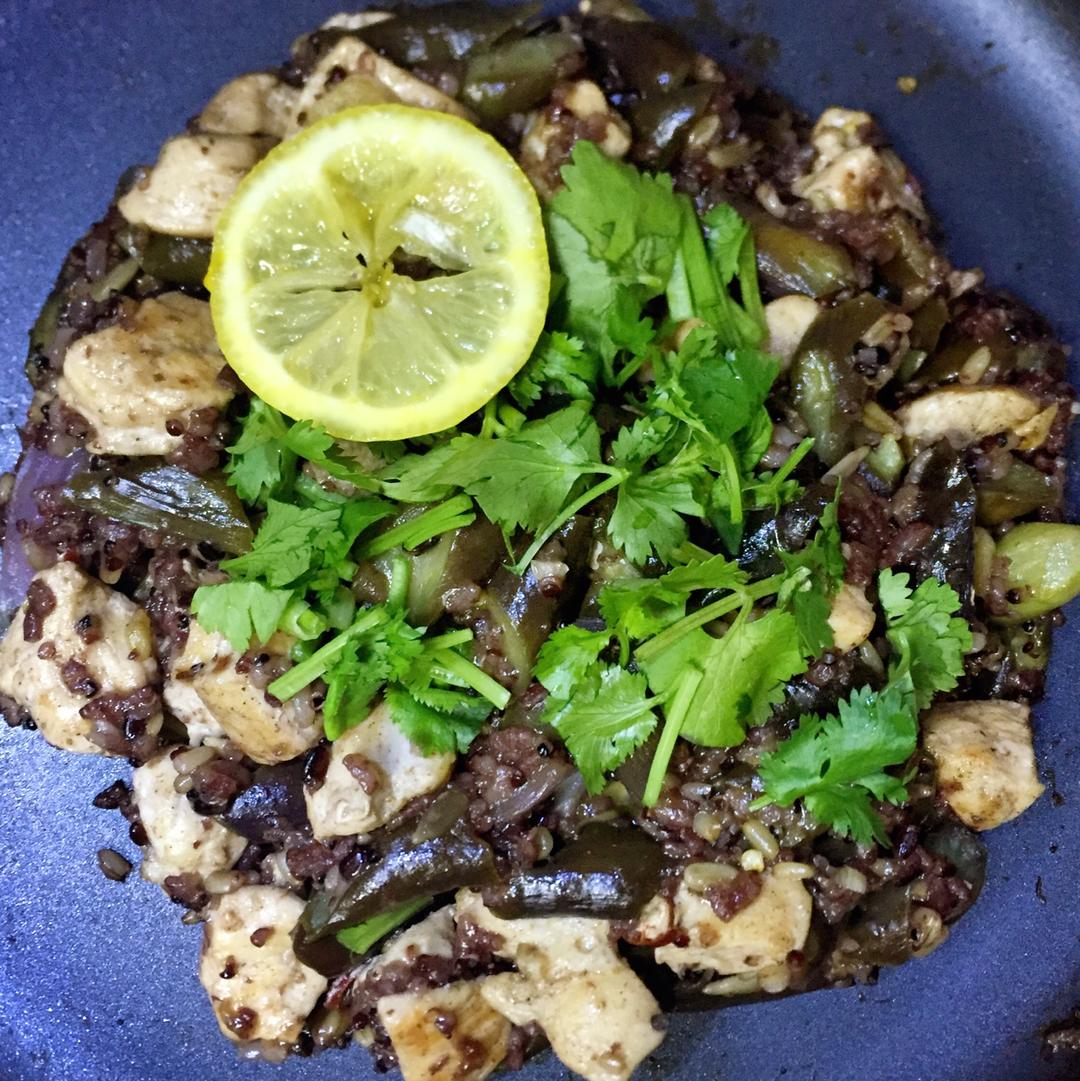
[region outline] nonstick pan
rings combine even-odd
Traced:
[[[927,190],[929,204],[943,223],[955,265],[984,265],[990,277],[1046,314],[1066,342],[1080,342],[1080,1],[1070,0],[736,0],[724,3],[644,0],[654,15],[679,21],[699,46],[758,75],[810,113],[839,103],[873,111]],[[883,974],[878,984],[674,1018],[668,1039],[641,1078],[671,1081],[1059,1081],[1080,1078],[1080,1058],[1049,1060],[1041,1055],[1041,1029],[1080,1003],[1080,736],[1080,612],[1073,606],[1073,621],[1056,636],[1047,697],[1037,710],[1037,746],[1048,794],[1023,817],[989,834],[990,873],[982,898],[932,957]],[[292,1061],[281,1067],[243,1062],[220,1036],[195,974],[199,930],[183,927],[162,892],[132,878],[123,886],[104,879],[94,861],[97,848],[126,845],[118,817],[91,809],[92,796],[123,771],[115,762],[61,754],[30,733],[6,729],[0,733],[0,1081],[300,1081],[360,1081],[375,1076],[363,1051]],[[105,209],[118,174],[130,163],[147,160],[228,77],[279,62],[292,38],[340,8],[333,0],[1,0],[0,5],[0,102],[2,106],[0,305],[2,468],[12,467],[28,389],[21,374],[27,329],[72,241]],[[519,1074],[523,1081],[553,1081],[567,1072],[547,1055]],[[1074,469],[1070,506],[1077,517],[1080,471]],[[898,76],[916,76],[914,93],[899,92]]]

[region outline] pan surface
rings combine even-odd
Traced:
[[[1080,345],[1080,4],[1075,0],[733,0],[729,3],[644,0],[654,15],[679,19],[700,47],[747,67],[765,63],[764,79],[810,113],[835,102],[874,112],[928,192],[929,203],[945,226],[954,264],[985,266],[990,281],[1009,288],[1049,317],[1065,341]],[[640,1077],[668,1081],[1060,1081],[1080,1077],[1080,1060],[1048,1062],[1040,1057],[1040,1028],[1080,1003],[1080,739],[1075,686],[1080,670],[1080,611],[1056,637],[1047,698],[1037,710],[1037,748],[1049,793],[1029,813],[989,835],[990,871],[985,893],[945,945],[924,961],[884,972],[878,985],[674,1018],[668,1039]],[[119,817],[91,809],[92,796],[125,770],[114,762],[63,755],[29,732],[0,730],[0,1081],[216,1081],[220,1079],[358,1081],[375,1076],[361,1050],[275,1067],[240,1062],[220,1036],[195,974],[199,932],[182,926],[162,892],[131,878],[125,886],[106,881],[94,863],[98,847],[129,848]],[[0,195],[5,250],[0,258],[0,468],[12,467],[28,389],[21,374],[26,332],[69,246],[106,207],[115,180],[128,164],[147,160],[229,76],[280,62],[291,39],[340,8],[333,0],[94,0],[1,0],[0,5],[0,97],[4,111]],[[566,1078],[566,1071],[547,1055],[517,1076],[526,1081]],[[894,80],[916,75],[919,89],[903,96]],[[1070,506],[1077,518],[1080,484],[1074,469]]]

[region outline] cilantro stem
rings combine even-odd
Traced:
[[[729,444],[723,442],[718,449],[721,456],[729,495],[729,504],[728,513],[732,523],[738,525],[742,523],[743,519],[742,480],[739,469]]]
[[[266,688],[269,693],[283,702],[289,699],[325,673],[335,659],[360,635],[386,621],[387,616],[383,608],[372,608],[363,614],[350,627],[333,638],[303,661],[287,671]]]
[[[607,478],[590,488],[566,508],[550,523],[537,533],[534,539],[520,559],[509,570],[520,577],[549,538],[564,524],[586,505],[624,481],[628,475],[625,470],[605,466],[595,468],[594,472],[606,472],[610,474]]]
[[[652,762],[643,796],[643,804],[649,808],[657,802],[674,748],[695,694],[703,676],[702,672],[690,669],[685,672],[681,678],[669,708],[665,708],[665,722]]]
[[[402,611],[406,605],[411,577],[411,564],[406,556],[399,554],[394,557],[391,564],[390,581],[386,604],[389,609],[396,611]]]
[[[298,640],[313,640],[322,635],[328,629],[328,622],[325,618],[315,611],[303,600],[295,599],[287,607],[279,622],[279,628]]]
[[[370,558],[387,552],[397,547],[412,549],[441,534],[471,524],[476,518],[471,498],[463,494],[430,508],[413,518],[394,526],[373,538],[360,548],[359,558]]]
[[[423,639],[425,648],[433,650],[438,649],[449,649],[473,640],[473,631],[466,629],[462,629]]]
[[[443,649],[433,655],[434,662],[461,680],[497,708],[501,710],[505,709],[510,699],[510,692],[487,674],[453,650]]]
[[[776,593],[785,580],[785,574],[772,576],[747,586],[684,617],[637,648],[635,655],[639,662],[646,663],[653,660],[687,633],[739,608],[748,601],[758,600]]]

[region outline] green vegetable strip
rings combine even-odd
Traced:
[[[605,468],[611,475],[605,480],[588,489],[585,493],[566,508],[548,525],[538,533],[523,555],[510,569],[514,574],[521,576],[543,546],[552,535],[584,507],[623,482],[628,474],[623,470]],[[599,468],[594,472],[600,472]]]
[[[329,641],[309,657],[289,670],[268,686],[268,693],[283,701],[288,700],[316,679],[320,678],[357,636],[387,621],[387,614],[382,609],[370,609],[346,630]]]
[[[431,508],[414,518],[393,527],[373,538],[359,549],[359,558],[372,558],[398,547],[412,549],[444,533],[472,524],[476,517],[471,498],[463,494]]]
[[[407,600],[411,576],[411,564],[408,558],[403,555],[398,555],[392,560],[390,576],[390,584],[386,604],[388,608],[394,611],[400,611],[404,609]]]
[[[505,709],[510,699],[510,692],[478,667],[450,649],[442,649],[433,654],[433,661],[457,677],[500,710]]]
[[[423,897],[402,904],[370,918],[357,926],[345,929],[336,934],[337,941],[353,953],[362,956],[387,935],[414,915],[430,905],[433,901],[433,897]]]
[[[665,724],[651,766],[643,796],[643,805],[652,807],[658,800],[667,769],[688,711],[703,675],[700,671],[688,670],[681,679],[669,709],[665,709]]]

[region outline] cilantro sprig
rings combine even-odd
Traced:
[[[908,575],[885,570],[878,578],[879,596],[886,620],[886,635],[894,651],[885,687],[878,692],[868,687],[857,690],[828,718],[804,714],[791,737],[762,759],[760,773],[765,791],[752,807],[774,803],[788,807],[799,798],[819,821],[864,845],[888,840],[880,816],[872,807],[871,798],[898,803],[907,798],[905,780],[884,771],[908,760],[917,747],[918,711],[929,705],[936,693],[953,689],[963,671],[963,656],[973,647],[970,627],[959,615],[960,599],[952,588],[931,578],[911,590]]]

